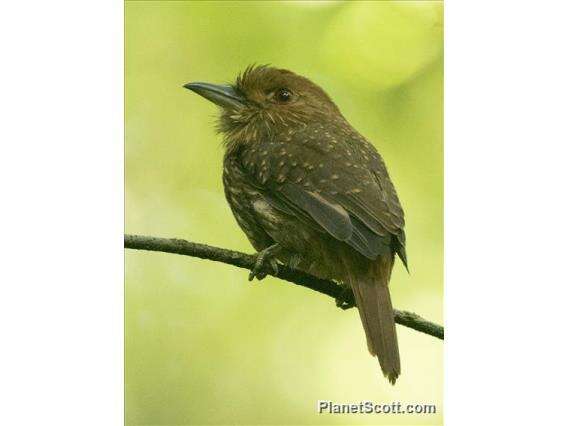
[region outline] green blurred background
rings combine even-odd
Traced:
[[[221,179],[222,147],[214,129],[216,110],[212,104],[181,87],[188,81],[229,82],[250,63],[270,63],[306,75],[326,89],[352,124],[376,145],[386,162],[406,212],[410,275],[397,263],[391,284],[395,307],[412,311],[441,323],[443,307],[443,3],[439,2],[206,2],[130,1],[126,2],[126,83],[126,232],[165,237],[177,237],[253,253],[224,200]],[[271,278],[249,285],[246,271],[221,264],[168,254],[126,251],[125,366],[126,424],[242,424],[442,424],[443,344],[438,339],[398,326],[403,372],[395,388],[380,376],[378,362],[367,353],[363,331],[356,310],[340,311],[330,298]],[[437,404],[436,415],[316,415],[316,401],[324,399],[340,402],[370,401]]]

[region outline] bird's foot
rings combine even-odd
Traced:
[[[302,257],[300,254],[296,253],[295,253],[291,255],[288,264],[288,266],[293,269],[298,269],[298,268],[302,261]]]
[[[251,271],[249,275],[249,281],[251,281],[256,277],[259,281],[263,279],[267,276],[269,272],[273,273],[274,275],[278,274],[278,264],[277,260],[275,256],[280,248],[279,244],[276,243],[261,251],[257,255],[255,265]]]
[[[343,310],[346,310],[356,306],[351,288],[350,286],[344,283],[337,284],[341,287],[341,292],[335,300],[336,306]]]

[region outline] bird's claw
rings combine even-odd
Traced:
[[[256,258],[255,265],[251,271],[249,275],[249,281],[251,281],[256,277],[259,281],[263,279],[267,276],[269,272],[276,276],[279,272],[277,259],[274,257],[274,253],[279,247],[277,243],[258,253]]]
[[[294,269],[298,269],[298,268],[302,261],[302,257],[298,254],[293,254],[290,258],[288,265],[290,268]]]
[[[353,294],[349,285],[341,283],[339,285],[341,288],[341,292],[335,300],[336,306],[343,310],[346,310],[356,306],[354,301]]]

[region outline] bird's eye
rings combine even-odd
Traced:
[[[292,97],[292,94],[290,90],[283,88],[284,89],[279,89],[276,93],[276,98],[279,102],[283,102],[284,103],[290,101]]]

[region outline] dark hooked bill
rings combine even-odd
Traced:
[[[193,91],[198,94],[216,104],[222,107],[229,107],[238,108],[244,106],[245,99],[235,91],[233,87],[229,85],[218,85],[201,82],[192,82],[184,85],[183,87]]]

